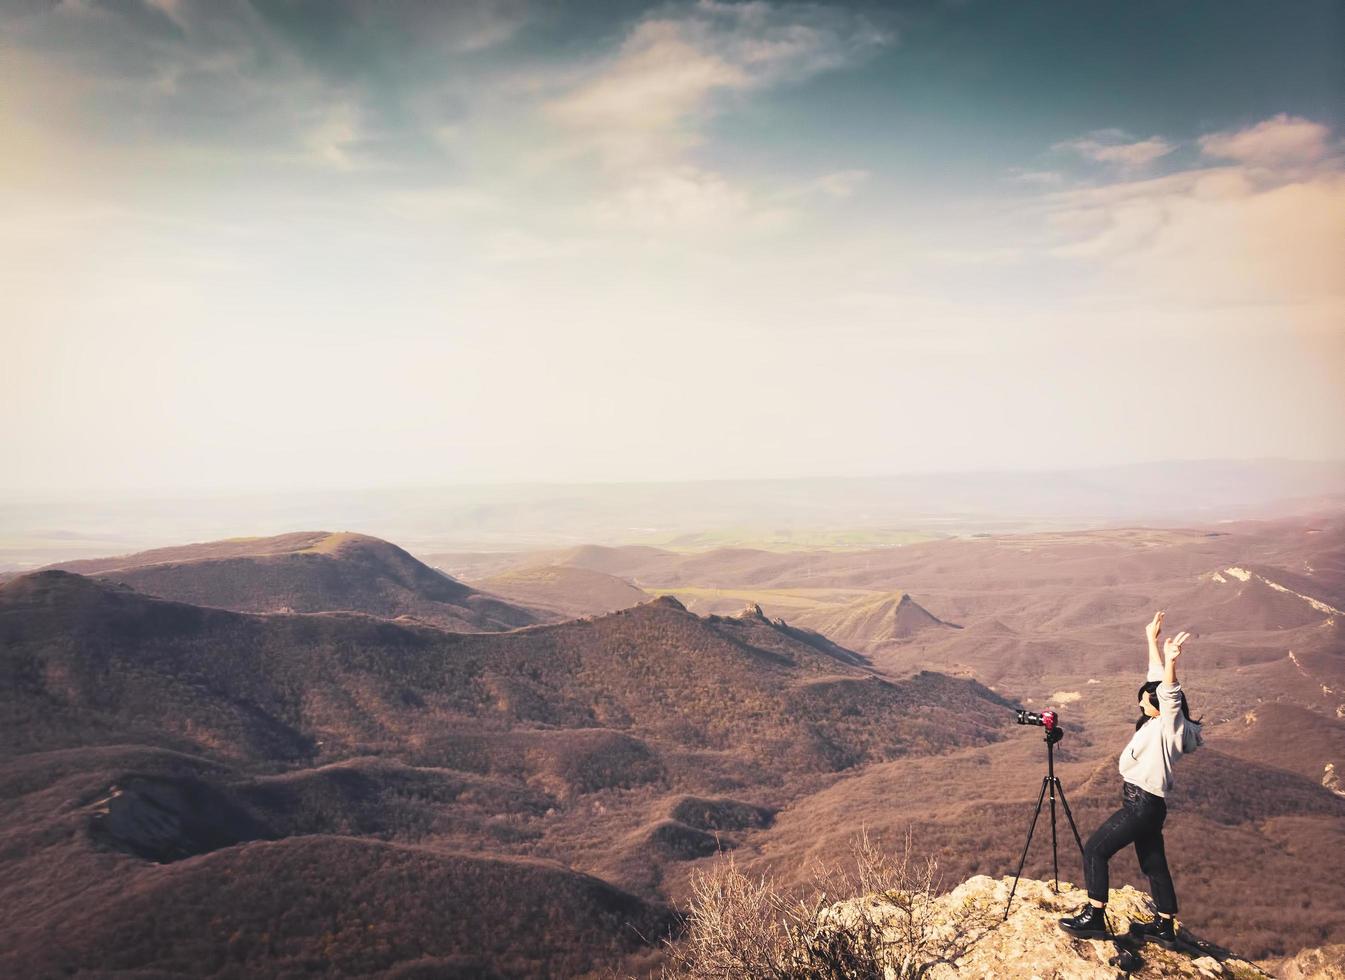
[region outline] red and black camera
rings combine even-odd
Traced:
[[[1028,711],[1024,709],[1017,709],[1017,724],[1027,725],[1029,724],[1043,727],[1049,732],[1056,729],[1058,722],[1058,714],[1053,710],[1048,710],[1038,713]]]

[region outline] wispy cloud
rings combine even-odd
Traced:
[[[1209,157],[1260,166],[1281,166],[1289,164],[1311,164],[1319,161],[1328,155],[1330,131],[1325,125],[1302,118],[1281,114],[1238,131],[1209,134],[1200,138],[1199,143],[1202,152]]]
[[[57,86],[54,98],[65,118],[38,122],[59,123],[90,147],[135,145],[147,151],[175,147],[237,155],[254,161],[273,157],[341,167],[404,165],[429,158],[443,161],[442,136],[464,111],[457,96],[463,66],[479,53],[508,41],[527,20],[527,7],[519,0],[462,0],[438,5],[409,0],[341,0],[320,4],[233,0],[127,0],[117,3],[71,0],[0,12],[8,47],[36,70],[14,81],[26,87]],[[50,98],[18,100],[25,104],[51,104]]]
[[[1058,143],[1052,148],[1059,151],[1070,151],[1094,162],[1116,165],[1127,170],[1140,169],[1169,154],[1176,147],[1159,136],[1137,140],[1119,129],[1098,130],[1086,136]]]
[[[564,92],[547,102],[544,112],[560,132],[559,142],[547,153],[549,159],[594,159],[610,175],[614,187],[598,207],[604,220],[663,228],[743,221],[754,228],[775,222],[784,214],[779,208],[757,201],[754,192],[692,161],[691,152],[704,141],[706,127],[718,115],[739,108],[753,94],[857,63],[895,38],[861,15],[821,4],[729,3],[701,0],[696,4],[662,8],[634,25],[615,52],[598,57]],[[868,173],[853,169],[821,175],[807,188],[837,198],[850,196]]]
[[[893,39],[862,17],[827,6],[777,4],[764,2],[724,3],[705,0],[680,10],[669,8],[636,24],[614,54],[600,58],[581,81],[547,106],[553,119],[586,139],[584,145],[610,166],[627,166],[662,160],[699,140],[701,127],[734,96],[808,78],[859,60]]]
[[[107,471],[115,480],[266,479],[287,466],[296,481],[320,458],[335,471],[385,474],[388,480],[648,476],[739,465],[765,476],[821,445],[838,472],[871,468],[894,423],[919,418],[897,456],[928,466],[1167,453],[1283,451],[1288,437],[1318,456],[1340,443],[1345,182],[1339,131],[1303,108],[1322,104],[1330,60],[1320,53],[1282,77],[1284,62],[1199,51],[1200,77],[1228,79],[1228,91],[1186,91],[1192,67],[1180,59],[1154,70],[1172,103],[1110,88],[1126,69],[1085,57],[1063,59],[1047,81],[1031,69],[1049,48],[1082,41],[1075,17],[980,16],[947,4],[571,0],[0,0],[0,284],[8,314],[0,324],[0,411],[23,422],[0,431],[0,458],[50,484]],[[1223,392],[1226,374],[1251,379],[1239,394],[1176,418],[1152,365],[1155,348]],[[115,401],[137,438],[131,448],[86,423]],[[1243,119],[1250,76],[1289,114]],[[1076,125],[1080,110],[1127,122],[1130,133]],[[308,453],[273,453],[276,418]],[[1171,4],[1183,30],[1207,16]],[[715,438],[648,439],[651,428]],[[1231,120],[1192,130],[1191,117]],[[1280,358],[1277,389],[1265,366]]]
[[[1194,141],[1207,159],[1220,161],[1217,165],[1189,168],[1142,180],[1130,178],[1063,189],[1039,198],[1035,204],[1048,238],[1047,252],[1058,258],[1090,262],[1127,288],[1208,304],[1345,302],[1345,283],[1338,274],[1345,264],[1345,178],[1345,163],[1329,154],[1331,130],[1321,123],[1280,115],[1240,130],[1207,133]]]
[[[1058,171],[1034,170],[1017,168],[1010,170],[1009,179],[1023,184],[1041,186],[1053,186],[1061,184],[1065,179],[1063,174]]]
[[[844,199],[853,196],[872,176],[869,171],[861,169],[848,169],[822,175],[809,182],[801,189],[802,193],[819,193],[831,198]]]
[[[318,4],[270,0],[70,0],[0,11],[10,57],[0,72],[24,131],[49,138],[52,159],[102,160],[100,168],[81,168],[79,179],[116,169],[129,181],[149,162],[205,184],[227,167],[288,181],[304,175],[424,197],[442,212],[442,190],[475,184],[478,193],[500,200],[564,203],[573,218],[605,227],[666,231],[738,224],[749,231],[780,226],[807,201],[841,200],[855,193],[867,177],[860,167],[842,167],[812,177],[732,174],[703,160],[711,124],[726,114],[747,111],[760,94],[860,63],[895,39],[867,15],[821,3],[698,1],[659,5],[638,17],[607,47],[568,57],[538,56],[525,41],[509,47],[525,27],[564,33],[563,20],[522,0],[458,0],[441,4],[410,0],[334,0]]]

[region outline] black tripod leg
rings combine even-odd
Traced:
[[[1016,888],[1023,869],[1037,821],[1040,814],[1050,777],[1044,777],[1041,789],[1032,820],[1030,824],[1024,848],[1006,906],[1003,919],[1007,920]]]
[[[1059,895],[1058,849],[1057,842],[1056,795],[1057,781],[1052,777],[1050,792],[1051,839],[1052,845],[1053,873],[1053,892]]]
[[[1057,778],[1056,784],[1060,800],[1069,824],[1075,838],[1081,855],[1083,854],[1084,847],[1062,786]]]

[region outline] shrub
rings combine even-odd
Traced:
[[[858,980],[862,978],[920,978],[934,965],[954,958],[977,927],[972,909],[945,910],[936,897],[940,881],[936,859],[917,856],[909,831],[899,849],[890,853],[864,831],[851,841],[849,863],[815,866],[802,893],[789,895],[769,876],[752,877],[742,871],[733,855],[721,856],[708,868],[693,872],[684,937],[670,948],[671,965],[664,970],[664,980],[743,980],[747,978]]]

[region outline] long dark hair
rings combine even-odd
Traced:
[[[1137,693],[1137,701],[1143,698],[1146,692],[1156,696],[1156,692],[1161,682],[1157,681],[1150,681],[1141,685]],[[1185,692],[1180,690],[1179,694],[1181,710],[1184,718],[1189,721],[1193,721],[1191,718]],[[1135,726],[1137,732],[1149,718],[1142,710]],[[1194,723],[1199,724],[1201,719],[1195,719]]]

